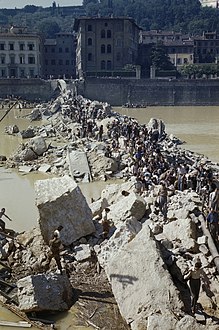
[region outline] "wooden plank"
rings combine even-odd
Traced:
[[[32,325],[24,321],[13,322],[9,321],[0,321],[0,326],[4,326],[17,327],[24,328],[28,328],[32,327]]]

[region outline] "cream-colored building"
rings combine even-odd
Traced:
[[[217,0],[200,0],[200,2],[203,7],[206,6],[217,8],[218,8],[219,1]]]
[[[120,73],[126,65],[135,65],[138,57],[139,33],[140,29],[136,24],[133,19],[126,17],[98,17],[92,18],[87,17],[81,18],[75,20],[74,30],[77,32],[76,67],[77,76],[82,77],[82,76],[113,75],[120,75]]]
[[[177,69],[179,69],[185,65],[193,64],[194,62],[194,41],[192,40],[181,40],[183,41],[173,42],[164,42],[163,46],[171,61]]]
[[[5,28],[0,30],[0,78],[27,78],[40,77],[42,73],[41,66],[41,62],[42,41],[40,36],[36,34],[32,33],[28,33],[25,28],[18,28],[12,27],[8,29]]]

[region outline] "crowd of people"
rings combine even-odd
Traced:
[[[65,113],[71,120],[79,124],[75,138],[81,138],[94,139],[105,143],[105,156],[116,159],[120,169],[122,156],[126,154],[126,176],[136,176],[136,191],[141,194],[153,189],[154,186],[160,185],[157,202],[159,206],[161,213],[166,220],[167,212],[168,196],[174,193],[175,189],[181,191],[188,189],[192,190],[198,193],[202,200],[202,210],[206,217],[206,224],[215,240],[218,235],[218,215],[219,195],[217,187],[217,180],[214,179],[212,168],[203,163],[175,155],[170,157],[167,150],[164,150],[163,143],[167,137],[164,124],[161,120],[153,119],[150,125],[140,125],[136,119],[116,114],[111,111],[108,104],[101,106],[79,97],[74,99],[70,104],[69,111]],[[109,118],[108,124],[104,127],[100,120],[105,118]]]
[[[124,169],[124,173],[127,177],[134,176],[136,179],[136,192],[142,195],[154,190],[155,186],[159,185],[157,200],[157,206],[164,221],[168,221],[168,197],[173,194],[176,190],[181,191],[188,189],[196,192],[200,195],[202,202],[202,211],[206,218],[206,226],[209,230],[217,246],[218,238],[218,231],[219,191],[216,178],[214,177],[212,168],[204,163],[196,160],[187,158],[181,154],[170,155],[166,146],[165,142],[168,137],[165,132],[163,121],[154,119],[147,125],[141,125],[133,118],[123,116],[113,113],[107,104],[99,107],[92,103],[81,98],[74,98],[72,102],[66,102],[70,105],[62,112],[63,116],[78,124],[77,130],[70,132],[73,139],[93,139],[104,144],[105,152],[105,156],[116,159],[118,163],[118,167]],[[48,268],[52,258],[54,258],[61,273],[62,269],[59,252],[61,242],[60,239],[60,232],[62,228],[60,227],[54,233],[52,238],[49,243],[50,249],[50,253],[44,266]],[[110,226],[107,220],[108,209],[105,209],[102,217],[103,231],[102,235],[104,240],[108,238]],[[5,224],[2,218],[4,216],[11,220],[5,213],[5,208],[0,211],[0,228],[5,232]],[[195,280],[200,268],[200,263],[196,263],[196,270],[191,270],[190,275],[191,279]],[[198,282],[192,307],[195,307],[198,297],[197,292],[201,286]],[[101,121],[106,118],[109,119],[107,124]]]

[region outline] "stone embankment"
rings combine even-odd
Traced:
[[[133,119],[121,116],[111,111],[109,105],[86,100],[81,97],[73,98],[70,91],[66,91],[56,100],[48,104],[43,104],[33,111],[29,118],[48,117],[50,122],[38,127],[29,128],[33,136],[9,159],[4,161],[5,166],[17,167],[27,172],[32,170],[50,172],[59,176],[51,179],[37,181],[35,185],[36,202],[39,212],[39,227],[11,238],[0,234],[0,257],[11,270],[12,281],[17,282],[17,296],[20,309],[25,312],[54,311],[61,311],[69,309],[75,298],[70,286],[75,287],[75,278],[83,273],[83,280],[92,276],[90,283],[100,280],[100,273],[106,275],[122,316],[132,330],[172,329],[183,330],[218,329],[219,273],[209,250],[208,239],[201,228],[200,215],[205,211],[206,203],[205,194],[207,186],[215,184],[217,177],[217,166],[202,156],[179,148],[180,141],[174,137],[167,135],[162,121],[153,118],[148,125],[141,126]],[[200,260],[205,274],[199,299],[199,314],[194,317],[191,313],[190,291],[184,276],[196,260]],[[122,183],[107,185],[99,199],[88,204],[76,182],[96,180],[122,177]],[[61,262],[65,273],[57,274],[55,259],[51,262],[49,271],[43,268],[49,252],[48,242],[59,225],[63,226],[60,236],[63,246],[61,254]],[[168,189],[167,208],[165,212],[160,207],[158,200],[160,185],[164,181]],[[95,315],[92,312],[92,322],[96,324],[96,329],[103,329]],[[17,134],[18,129],[7,128],[8,134]],[[110,326],[109,321],[106,329],[115,329],[115,325]]]

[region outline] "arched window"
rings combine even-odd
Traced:
[[[105,30],[103,30],[105,29],[101,30],[101,38],[105,38]]]
[[[111,30],[107,30],[107,38],[111,38],[112,35]]]
[[[108,60],[107,63],[107,70],[111,70],[112,68],[112,64],[111,60]]]
[[[92,53],[88,53],[88,61],[92,61]]]
[[[88,38],[88,46],[92,46],[92,38]]]
[[[111,45],[109,43],[107,46],[107,53],[111,53]]]
[[[106,66],[106,64],[104,60],[102,60],[101,63],[101,70],[105,70]]]
[[[101,46],[101,52],[102,54],[105,53],[105,45],[103,43]]]

